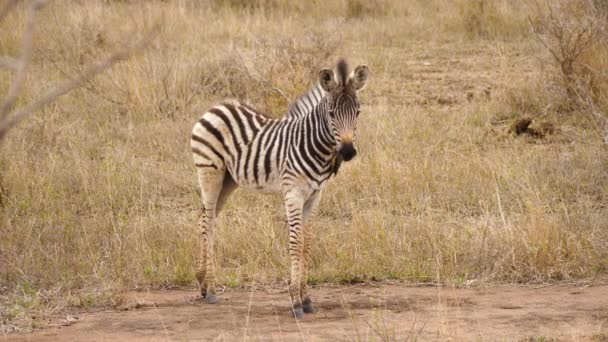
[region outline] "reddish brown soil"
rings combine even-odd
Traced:
[[[69,326],[57,326],[26,335],[8,335],[4,337],[21,341],[40,340],[80,341],[85,340],[201,340],[227,341],[248,339],[253,340],[289,341],[296,340],[316,341],[369,340],[542,340],[547,337],[562,340],[608,341],[608,285],[524,287],[506,286],[469,288],[421,287],[382,284],[378,285],[365,284],[343,287],[319,287],[311,290],[319,313],[307,315],[302,321],[296,322],[290,315],[289,295],[283,290],[225,291],[219,304],[211,305],[191,299],[196,294],[195,290],[175,290],[129,293],[125,309],[121,310],[82,314]]]

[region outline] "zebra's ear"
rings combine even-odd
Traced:
[[[356,91],[358,91],[364,88],[367,82],[370,73],[369,68],[365,65],[359,65],[350,75],[348,80],[348,84]]]
[[[338,85],[335,79],[335,76],[333,71],[329,69],[322,69],[319,73],[319,82],[321,86],[326,92],[330,92],[335,89]]]

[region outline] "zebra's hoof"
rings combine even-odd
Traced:
[[[304,317],[304,313],[303,309],[301,305],[297,305],[293,307],[293,314],[296,319],[303,319]]]
[[[310,303],[304,303],[303,306],[303,312],[309,314],[317,313],[316,312],[316,310],[312,304],[312,302],[308,302]]]
[[[202,298],[206,298],[207,297],[207,293],[206,289],[201,289],[201,294]]]
[[[218,303],[219,299],[218,299],[217,295],[213,294],[206,294],[206,297],[207,303],[211,304],[215,304]]]

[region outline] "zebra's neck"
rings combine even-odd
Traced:
[[[302,134],[299,134],[300,140],[297,144],[300,152],[304,152],[321,168],[325,168],[330,165],[335,155],[336,142],[333,136],[328,114],[327,113],[327,100],[324,98],[310,110],[298,118],[292,118],[296,124],[294,128]]]
[[[313,110],[323,99],[327,93],[323,89],[319,83],[318,83],[308,91],[302,95],[296,100],[289,105],[288,112],[286,116],[296,118],[302,117]]]

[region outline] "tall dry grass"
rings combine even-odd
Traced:
[[[126,32],[144,31],[158,16],[165,22],[152,49],[113,68],[15,128],[0,147],[0,286],[2,325],[8,331],[18,321],[36,327],[43,322],[26,314],[33,310],[53,312],[67,306],[88,307],[118,304],[124,289],[194,284],[193,262],[196,251],[199,197],[188,145],[191,126],[206,107],[227,97],[240,97],[276,116],[285,111],[288,102],[314,82],[315,71],[342,56],[371,66],[374,79],[362,95],[363,108],[358,135],[359,158],[345,165],[325,193],[315,227],[311,282],[335,282],[389,279],[467,284],[477,281],[538,282],[581,279],[604,275],[608,266],[608,178],[605,146],[578,120],[561,116],[551,108],[551,89],[535,70],[537,45],[529,34],[526,13],[510,1],[377,1],[378,7],[359,1],[334,1],[314,6],[274,0],[243,7],[233,1],[190,2],[55,1],[39,14],[37,52],[22,100],[34,97],[55,80],[71,75],[104,52],[113,50]],[[281,198],[237,191],[220,217],[217,238],[220,283],[233,287],[281,284],[288,278],[287,236]],[[525,114],[555,119],[561,130],[554,136],[541,141],[511,137],[502,133],[506,120]],[[0,54],[16,54],[23,10],[3,23]],[[0,94],[5,92],[10,74],[0,69]]]

